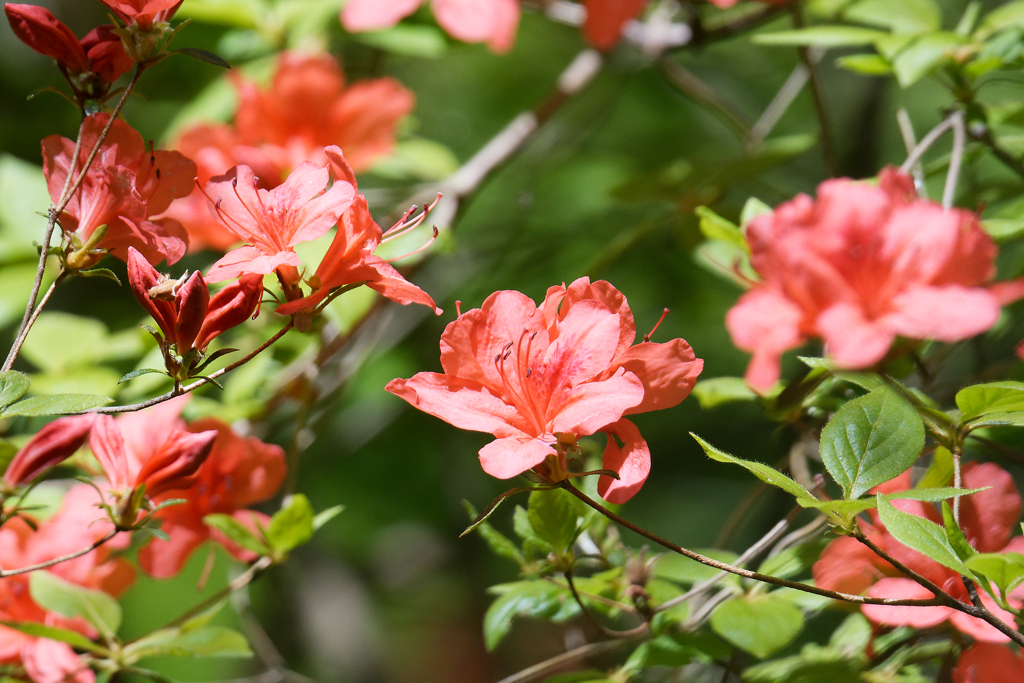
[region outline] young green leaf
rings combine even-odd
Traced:
[[[829,48],[834,47],[845,47],[871,45],[878,39],[886,36],[886,32],[864,28],[848,26],[817,26],[809,28],[754,35],[753,39],[754,43],[773,45],[817,46]]]
[[[706,206],[699,206],[694,210],[699,218],[699,226],[701,231],[708,239],[728,242],[740,248],[749,253],[750,248],[739,226],[722,217]]]
[[[742,401],[753,401],[757,399],[757,394],[750,389],[743,378],[736,377],[718,377],[697,382],[692,391],[702,409],[707,410],[726,403]]]
[[[314,511],[308,499],[304,494],[296,494],[291,497],[286,506],[274,514],[266,531],[266,538],[272,549],[280,553],[288,553],[293,549],[309,541],[313,534]]]
[[[320,512],[315,515],[312,523],[313,531],[316,532],[327,523],[339,514],[344,511],[345,507],[344,505],[337,505]]]
[[[536,580],[497,585],[491,588],[490,592],[498,594],[498,598],[489,607],[484,618],[484,628],[485,644],[488,651],[492,651],[510,630],[513,618],[517,616],[528,616],[561,621],[576,615],[580,609],[567,589],[546,581]]]
[[[489,523],[489,522],[485,521],[477,525],[476,530],[480,535],[493,553],[511,560],[521,566],[525,563],[525,559],[516,544],[511,540],[499,532]],[[468,501],[464,500],[463,504],[471,520],[476,519],[479,513]]]
[[[804,620],[802,612],[790,602],[771,594],[739,597],[723,603],[713,612],[709,622],[715,632],[734,645],[756,657],[763,659],[789,644],[803,628]]]
[[[965,422],[971,421],[981,416],[996,413],[1002,413],[1024,411],[1024,383],[1012,381],[1004,381],[970,386],[960,390],[956,395],[955,400]]]
[[[38,622],[26,622],[0,621],[0,625],[16,630],[31,636],[45,638],[67,643],[73,647],[83,650],[103,654],[108,653],[107,649],[93,642],[78,632],[51,626]]]
[[[584,514],[577,499],[563,489],[532,492],[529,498],[528,517],[533,530],[551,546],[556,552],[560,553],[570,549],[578,534],[579,520]]]
[[[690,434],[701,446],[707,455],[714,460],[740,465],[765,482],[781,488],[800,500],[804,499],[814,501],[815,497],[797,482],[767,465],[760,463],[741,459],[724,452],[711,445],[692,432]]]
[[[271,550],[263,539],[259,538],[247,527],[230,515],[222,514],[210,514],[203,518],[204,523],[222,532],[231,540],[242,547],[262,555],[271,555]]]
[[[879,518],[889,533],[901,543],[921,553],[956,572],[970,577],[971,573],[949,542],[944,528],[931,521],[899,510],[890,503],[887,496],[881,494],[877,496]]]
[[[111,638],[115,636],[120,626],[122,615],[119,603],[107,593],[82,587],[64,580],[47,571],[34,571],[29,576],[29,588],[32,599],[43,609],[71,618],[82,617],[94,626],[104,637]]]
[[[78,413],[92,408],[109,404],[113,402],[112,398],[100,396],[81,394],[54,394],[56,395],[37,396],[26,399],[13,404],[3,409],[2,413],[3,417],[22,416],[27,416],[31,417],[70,414]]]
[[[972,546],[957,523],[953,513],[953,509],[945,499],[941,505],[943,520],[943,524],[946,534],[947,539],[952,547],[956,552],[959,558],[965,562],[978,552]]]
[[[839,409],[822,431],[820,448],[823,463],[833,478],[842,488],[847,499],[855,499],[873,487],[897,476],[906,470],[919,456],[924,444],[924,426],[916,411],[905,399],[890,388],[884,387],[847,403]]]
[[[1024,582],[1024,555],[1017,553],[977,553],[965,560],[968,568],[983,575],[994,583],[1004,595],[1013,590]]]

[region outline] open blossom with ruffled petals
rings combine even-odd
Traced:
[[[281,305],[276,312],[287,315],[312,308],[326,297],[336,287],[361,282],[392,300],[404,304],[418,303],[430,307],[438,314],[442,312],[428,294],[406,280],[390,264],[373,253],[385,238],[382,230],[373,219],[364,196],[359,193],[350,207],[342,216],[331,244],[317,269],[313,281],[319,285],[310,295]],[[325,151],[338,177],[347,179],[354,187],[356,180],[339,148],[331,147]]]
[[[1021,552],[1024,548],[1024,537],[1011,537],[1020,517],[1022,502],[1011,475],[994,463],[972,463],[963,467],[963,486],[967,488],[991,488],[961,499],[960,508],[961,527],[972,546],[980,553]],[[823,588],[880,598],[932,598],[931,592],[903,574],[853,537],[842,537],[829,544],[812,569],[816,585]],[[1000,643],[1009,640],[1004,634],[985,622],[948,607],[916,607],[864,605],[861,610],[869,620],[883,625],[928,628],[947,622],[978,641]],[[899,542],[887,532],[880,522],[876,511],[870,511],[873,523],[860,523],[865,535],[891,556],[937,585],[955,598],[969,603],[970,599],[959,574]],[[904,511],[942,524],[941,513],[931,504],[908,500],[893,500],[893,504]],[[910,489],[910,476],[908,472],[877,488],[879,492],[888,493]],[[1014,616],[997,606],[986,593],[981,592],[981,598],[987,608],[1000,619],[1012,625]]]
[[[294,269],[302,263],[293,248],[296,244],[318,238],[332,228],[351,205],[355,195],[355,189],[349,181],[338,179],[331,184],[329,167],[306,162],[293,171],[285,183],[269,191],[259,187],[257,178],[249,166],[238,166],[235,178],[221,177],[206,184],[206,193],[214,205],[212,209],[223,226],[247,244],[231,251],[213,265],[206,276],[209,281],[217,282],[247,274],[267,274],[289,266]]]
[[[636,327],[625,297],[608,283],[581,278],[567,287],[552,287],[540,307],[518,291],[500,291],[487,298],[480,309],[470,310],[448,325],[441,339],[441,363],[445,373],[420,373],[410,379],[395,379],[386,388],[418,408],[460,428],[491,433],[498,438],[480,450],[480,462],[487,473],[504,480],[531,469],[556,482],[566,477],[566,452],[579,436],[604,432],[609,434],[603,467],[618,473],[618,480],[602,475],[598,491],[609,502],[621,503],[632,497],[645,481],[650,469],[650,451],[635,426],[624,415],[675,406],[689,394],[704,364],[681,338],[662,344],[644,342],[634,346]]]
[[[520,11],[517,0],[431,0],[431,5],[438,24],[453,37],[466,43],[487,43],[491,50],[498,53],[508,52],[514,43],[520,15]],[[397,24],[400,20],[416,11],[427,0],[351,0],[342,8],[341,21],[346,30],[356,32],[383,30]]]
[[[197,547],[212,537],[221,543],[236,557],[244,561],[255,560],[255,554],[236,545],[204,523],[202,518],[211,514],[230,514],[247,526],[251,516],[260,514],[244,508],[274,496],[283,484],[286,472],[284,450],[277,446],[265,443],[253,437],[240,437],[227,425],[213,417],[194,422],[187,428],[194,432],[214,431],[217,435],[210,454],[199,470],[197,478],[185,495],[186,503],[161,509],[155,514],[163,523],[161,527],[170,540],[155,539],[140,552],[139,561],[144,570],[159,579],[176,575]],[[261,515],[261,523],[266,526],[265,516]]]
[[[0,530],[0,565],[5,569],[15,569],[50,560],[80,550],[83,546],[105,537],[113,528],[96,508],[97,494],[91,486],[83,484],[72,487],[67,493],[57,514],[41,523],[35,531],[21,518],[9,520]],[[38,683],[54,683],[67,680],[76,683],[91,683],[95,678],[67,644],[34,637],[7,627],[0,627],[0,662],[22,665],[32,680]],[[125,535],[120,535],[85,555],[56,565],[46,570],[71,583],[119,596],[132,584],[135,575],[130,562],[111,554],[126,549],[131,540]],[[90,638],[99,637],[94,628],[83,618],[70,619],[44,610],[32,600],[28,585],[28,574],[0,579],[0,620],[17,622],[34,622],[76,631]]]
[[[74,90],[82,98],[93,98],[102,96],[116,79],[133,67],[133,61],[125,52],[120,39],[108,25],[99,26],[79,41],[74,34],[47,9],[34,5],[7,3],[4,8],[11,27],[20,40],[37,52],[55,59]]]
[[[943,210],[937,203],[917,198],[911,177],[887,168],[877,185],[843,179],[827,181],[819,186],[817,200],[802,195],[751,221],[746,232],[752,250],[751,265],[763,277],[726,315],[726,325],[737,347],[754,353],[745,378],[755,388],[768,389],[779,379],[781,354],[816,336],[824,340],[827,354],[842,368],[865,368],[882,360],[897,336],[953,342],[979,334],[995,324],[1002,304],[1024,294],[1020,286],[991,285],[997,248],[980,226],[977,215],[964,209]]]
[[[86,443],[95,418],[92,414],[59,418],[42,427],[17,453],[9,464],[3,476],[5,486],[11,489],[30,482],[43,472],[67,459]]]
[[[954,683],[1018,683],[1024,679],[1024,659],[1019,651],[1015,652],[1007,647],[985,643],[976,643],[962,652],[952,675]]]
[[[165,259],[172,264],[184,254],[188,237],[181,225],[169,218],[156,219],[150,218],[166,211],[174,199],[188,195],[193,187],[196,174],[195,164],[176,151],[147,151],[141,135],[124,122],[116,119],[79,189],[58,219],[69,245],[68,264],[74,268],[86,268],[101,258],[106,251],[126,261],[129,247],[134,247],[153,264]],[[71,165],[75,142],[53,134],[42,141],[44,169],[51,197],[55,203],[59,200]],[[84,124],[78,169],[82,166],[109,120],[107,113],[88,116]]]
[[[224,287],[211,298],[208,287],[201,273],[197,271],[190,277],[179,282],[169,279],[157,271],[133,248],[129,248],[128,271],[129,282],[134,295],[153,317],[163,333],[166,344],[174,346],[177,354],[183,355],[194,349],[202,353],[215,337],[250,318],[258,311],[263,290],[262,276],[256,275],[247,276]]]

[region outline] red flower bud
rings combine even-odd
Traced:
[[[169,490],[186,489],[192,485],[198,476],[198,470],[209,454],[217,435],[215,429],[194,434],[182,431],[174,432],[153,456],[144,463],[136,478],[136,486],[145,483],[147,496],[153,497]]]
[[[5,7],[5,12],[12,28],[19,39],[35,51],[55,59],[72,74],[84,73],[90,70],[86,52],[72,31],[45,8],[32,5],[7,3]]]
[[[4,476],[4,481],[9,488],[30,482],[45,470],[58,464],[74,454],[87,440],[95,419],[94,414],[60,418],[47,424],[18,452],[8,466]]]
[[[209,309],[194,343],[195,347],[204,350],[214,338],[223,332],[242,323],[250,317],[255,317],[258,313],[263,291],[263,275],[247,275],[220,290],[210,301]]]
[[[102,25],[89,32],[81,41],[81,46],[88,58],[89,68],[96,76],[98,80],[107,85],[111,84],[134,67],[134,62],[125,51],[120,37],[112,31],[113,25]]]

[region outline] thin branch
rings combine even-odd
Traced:
[[[501,680],[497,683],[525,683],[541,677],[562,667],[590,657],[616,649],[628,642],[627,638],[596,643],[587,644],[538,663]]]
[[[815,63],[811,58],[808,48],[799,46],[797,50],[800,60],[808,70],[810,87],[813,103],[819,126],[819,134],[822,156],[826,172],[831,176],[838,176],[838,168],[832,138],[831,125],[825,102],[823,87],[820,77],[815,67]],[[792,3],[789,7],[793,18],[794,27],[798,29],[803,28],[804,23],[800,8]]]
[[[948,600],[943,600],[938,597],[931,599],[903,599],[875,598],[832,591],[794,581],[759,573],[716,560],[668,541],[632,523],[607,509],[573,486],[568,481],[563,483],[562,487],[583,502],[616,523],[670,550],[703,564],[746,578],[856,604],[870,604],[896,606],[949,606],[948,601],[959,602],[947,596]]]
[[[132,79],[112,112],[109,120],[97,140],[76,179],[71,181],[75,174],[81,149],[81,143],[86,119],[81,122],[74,150],[74,154],[60,198],[56,205],[51,207],[48,213],[48,220],[35,277],[26,308],[16,339],[0,371],[7,372],[12,368],[18,353],[35,319],[32,314],[36,308],[36,302],[44,276],[50,241],[58,219],[80,186],[121,110],[138,82],[145,67],[138,64]]]
[[[952,114],[953,144],[942,200],[943,209],[948,210],[952,208],[964,151],[965,141],[965,132],[964,115],[962,111],[958,110]]]
[[[900,167],[901,172],[906,173],[915,165],[919,162],[924,153],[948,130],[953,126],[954,113],[950,115],[931,130],[925,136],[914,148]]]
[[[87,548],[43,562],[25,567],[14,569],[0,571],[0,578],[5,578],[43,569],[68,561],[75,559],[95,550],[112,539],[118,534],[118,530],[114,529],[102,538],[96,541]]]
[[[1000,145],[992,135],[991,131],[987,125],[980,122],[970,124],[967,131],[971,138],[987,146],[996,158],[1008,168],[1018,175],[1024,178],[1024,163]]]
[[[634,638],[649,633],[649,626],[645,621],[635,628],[625,631],[618,631],[605,627],[587,608],[583,602],[575,586],[572,569],[563,572],[569,588],[574,598],[587,620],[603,635],[608,638],[615,639],[624,639]]]
[[[913,151],[917,144],[916,135],[914,131],[913,124],[906,109],[901,107],[896,113],[897,120],[907,153],[909,154]],[[916,163],[910,170],[919,196],[927,198],[927,194],[923,167],[920,163]]]
[[[752,127],[745,143],[748,152],[756,150],[764,141],[777,124],[783,115],[790,107],[809,80],[810,72],[805,64],[800,63],[794,69],[762,114]],[[808,53],[813,63],[817,63],[821,58],[823,51],[815,49]]]
[[[715,90],[672,58],[668,57],[663,57],[658,60],[658,64],[667,81],[686,96],[707,107],[721,118],[742,140],[751,137],[750,122],[733,104],[725,99]]]
[[[65,279],[67,273],[63,268],[44,294],[42,298],[32,311],[24,327],[24,331],[19,334],[11,348],[9,355],[12,364],[19,353],[21,348],[26,340],[29,332],[48,301],[59,284]]]
[[[282,329],[264,343],[241,359],[223,368],[184,387],[177,386],[170,391],[162,395],[139,403],[119,406],[101,406],[70,414],[98,413],[103,414],[114,414],[134,412],[157,405],[171,399],[191,392],[248,362],[268,348],[293,328],[294,321],[290,320]]]

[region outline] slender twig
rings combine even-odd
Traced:
[[[908,155],[913,151],[917,144],[916,135],[914,131],[913,124],[906,109],[901,107],[896,114],[898,124],[904,143]],[[910,170],[919,196],[927,198],[927,190],[923,168],[920,163],[916,163]]]
[[[900,167],[901,172],[906,173],[919,162],[924,153],[948,130],[953,126],[954,113],[950,115],[928,132],[925,136],[914,148]]]
[[[572,570],[570,568],[563,573],[569,588],[574,598],[587,620],[603,635],[608,638],[614,639],[633,638],[643,635],[649,632],[649,625],[645,622],[634,628],[626,631],[618,631],[605,627],[588,609],[583,602],[575,586]]]
[[[958,443],[951,451],[953,460],[954,470],[954,487],[959,490],[962,485],[962,448]],[[958,526],[960,522],[960,507],[961,497],[958,493],[953,500],[953,511],[954,519]]]
[[[832,137],[830,120],[825,102],[823,85],[809,52],[808,48],[800,46],[797,50],[800,59],[808,71],[810,89],[813,103],[819,126],[819,136],[822,156],[826,172],[831,176],[837,176],[838,170]],[[804,24],[801,9],[794,4],[789,4],[794,26],[798,29],[803,28]]]
[[[667,81],[682,93],[708,108],[720,117],[741,139],[748,138],[751,133],[750,121],[730,102],[721,96],[718,92],[672,58],[668,57],[663,57],[658,60],[658,64]]]
[[[114,529],[106,535],[92,544],[88,547],[78,551],[36,564],[20,568],[0,571],[0,578],[4,578],[24,574],[43,569],[68,561],[75,559],[95,550],[117,536],[118,530]]]
[[[18,353],[35,319],[33,314],[45,271],[51,238],[58,219],[82,184],[94,160],[120,112],[140,78],[145,66],[138,64],[132,79],[112,112],[106,125],[99,136],[76,179],[72,182],[77,167],[85,124],[85,118],[81,123],[73,154],[74,154],[60,198],[56,205],[51,207],[48,213],[48,219],[36,274],[24,315],[16,337],[15,345],[10,350],[0,371],[7,372],[12,368]]]
[[[497,683],[525,683],[541,677],[552,671],[580,660],[616,649],[628,642],[627,638],[587,644],[543,661],[503,679]]]
[[[164,394],[139,403],[119,406],[103,406],[89,409],[69,414],[95,413],[106,414],[114,414],[134,412],[157,405],[171,399],[191,392],[248,362],[265,350],[282,337],[293,327],[294,321],[290,320],[286,325],[267,341],[241,359],[221,369],[186,386],[178,386]]]
[[[27,339],[28,333],[34,325],[38,317],[55,290],[60,283],[65,279],[67,272],[62,269],[44,294],[42,298],[32,311],[24,328],[24,332],[18,335],[9,353],[9,358],[13,361],[19,353],[22,346]]]
[[[716,560],[668,541],[632,523],[607,509],[567,482],[563,482],[563,488],[589,506],[613,521],[659,545],[698,562],[742,577],[856,604],[869,604],[899,606],[940,606],[947,605],[949,600],[961,604],[948,596],[946,601],[938,597],[930,599],[903,599],[875,598],[832,591],[790,580],[759,573]]]
[[[952,208],[965,145],[965,131],[964,116],[962,111],[958,110],[952,114],[953,144],[942,200],[943,208],[947,210]]]
[[[805,64],[800,63],[794,69],[757,121],[753,125],[745,142],[748,152],[756,150],[761,145],[796,98],[803,89],[809,78],[809,70]],[[814,50],[810,54],[813,63],[819,61],[823,53],[819,50]]]

